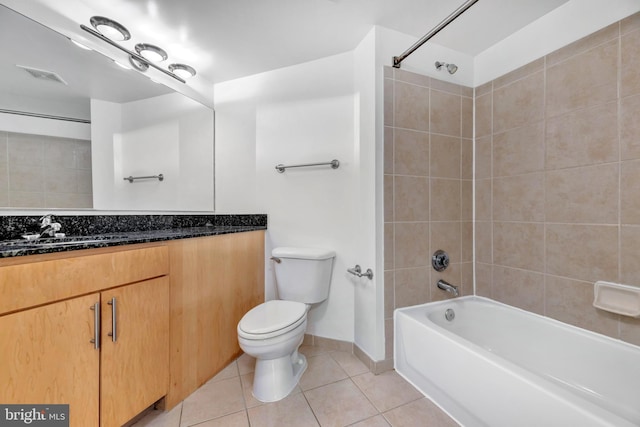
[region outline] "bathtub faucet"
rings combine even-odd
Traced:
[[[437,287],[440,289],[450,293],[455,297],[459,297],[459,291],[457,286],[452,285],[445,281],[441,279],[437,281]]]

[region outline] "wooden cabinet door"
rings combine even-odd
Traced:
[[[264,301],[264,231],[249,232],[171,241],[169,245],[171,270],[171,388],[166,400],[166,408],[172,408],[230,363],[241,352],[237,338],[237,324],[245,313],[255,306]]]
[[[0,402],[7,404],[69,404],[70,427],[98,426],[99,406],[99,352],[90,341],[94,338],[94,312],[90,308],[100,300],[97,293],[10,314],[0,317]]]
[[[157,278],[102,292],[102,347],[101,351],[100,418],[102,427],[118,427],[124,424],[166,394],[169,386],[169,278],[164,276]],[[115,311],[115,339],[113,335],[113,315]],[[115,310],[112,303],[115,299]]]

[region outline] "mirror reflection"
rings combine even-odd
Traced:
[[[5,7],[0,5],[0,47],[4,54],[0,59],[0,142],[0,208],[46,208],[120,210],[213,211],[213,130],[213,110],[132,70],[125,70],[103,55],[77,47],[67,38]],[[155,176],[163,174],[163,179],[124,180],[130,176]]]

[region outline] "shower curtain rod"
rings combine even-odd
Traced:
[[[413,45],[403,53],[401,55],[393,57],[393,68],[400,68],[401,62],[405,59],[426,42],[434,36],[458,17],[473,5],[480,0],[468,0],[447,17]]]

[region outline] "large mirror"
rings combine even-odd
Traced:
[[[4,6],[0,5],[0,96],[0,209],[63,209],[201,211],[214,211],[214,119],[213,110],[135,71],[121,68],[112,60],[94,51],[81,49],[64,36]]]

